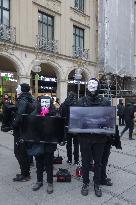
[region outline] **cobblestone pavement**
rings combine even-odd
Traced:
[[[34,193],[31,188],[36,179],[35,167],[31,168],[31,175],[32,179],[28,182],[20,182],[18,183],[12,182],[12,178],[18,173],[19,173],[19,169],[17,161],[14,156],[13,149],[13,139],[12,132],[4,133],[0,131],[0,205],[64,205],[90,205],[128,205],[126,204],[136,205],[136,140],[132,141],[128,141],[128,133],[126,132],[122,139],[122,150],[117,150],[113,147],[111,151],[108,167],[108,176],[113,180],[113,186],[111,187],[102,186],[103,195],[101,198],[97,198],[94,193],[93,188],[93,183],[91,182],[89,193],[89,195],[85,197],[80,194],[82,183],[82,179],[76,178],[75,173],[76,165],[67,165],[66,160],[66,151],[65,147],[59,147],[60,155],[63,156],[63,165],[54,165],[54,174],[61,167],[69,169],[72,175],[72,183],[57,183],[54,177],[54,193],[49,196],[46,192],[47,185],[46,180],[46,174],[44,174],[44,185],[41,189]],[[90,178],[92,182],[93,175],[90,171]],[[134,135],[135,140],[136,139],[136,135]],[[122,128],[120,126],[120,131]],[[57,152],[54,153],[57,155]]]

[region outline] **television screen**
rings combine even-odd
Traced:
[[[87,133],[106,134],[115,134],[116,116],[116,107],[112,106],[108,107],[107,106],[103,107],[70,107],[70,117],[68,130],[72,133]]]
[[[37,116],[33,115],[22,114],[21,129],[21,138],[27,141],[45,142],[48,143],[58,143],[63,142],[64,137],[65,119],[60,117],[51,117],[53,116],[42,117],[38,115]]]

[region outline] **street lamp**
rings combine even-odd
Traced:
[[[78,99],[79,99],[80,85],[80,81],[82,77],[82,69],[81,68],[77,68],[75,71],[74,77],[78,84]]]
[[[37,98],[38,94],[38,80],[39,76],[38,73],[41,72],[41,65],[40,67],[41,62],[37,59],[33,61],[33,65],[32,70],[35,74],[36,72],[35,77],[35,98]]]

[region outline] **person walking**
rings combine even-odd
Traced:
[[[122,137],[124,133],[128,130],[129,130],[129,140],[134,140],[134,138],[132,138],[133,131],[134,127],[134,108],[133,104],[129,102],[130,103],[127,103],[126,107],[125,105],[124,114],[125,124],[125,128],[123,129],[121,133],[121,137]]]
[[[124,126],[125,125],[124,122],[124,113],[125,107],[122,102],[123,101],[119,101],[119,104],[117,106],[117,114],[119,117],[119,124],[120,126]]]

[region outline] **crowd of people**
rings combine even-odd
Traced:
[[[21,126],[22,114],[25,114],[35,116],[40,116],[43,118],[55,116],[60,117],[65,119],[65,132],[64,141],[66,142],[67,158],[67,163],[70,164],[74,163],[74,164],[78,165],[80,160],[80,153],[81,151],[82,170],[83,184],[81,189],[81,193],[84,197],[88,195],[90,182],[89,175],[90,168],[93,162],[94,168],[94,175],[93,179],[94,185],[94,192],[97,197],[101,197],[102,195],[101,185],[112,186],[113,184],[111,179],[107,175],[106,168],[107,166],[111,148],[112,145],[117,147],[121,149],[121,145],[117,125],[116,128],[116,133],[113,135],[107,135],[103,133],[98,134],[94,133],[73,133],[69,132],[70,108],[71,106],[82,107],[96,107],[111,106],[111,102],[106,98],[100,95],[99,94],[100,85],[98,80],[95,78],[91,78],[88,83],[87,92],[86,96],[82,97],[78,99],[76,94],[72,92],[68,93],[68,95],[64,102],[60,104],[58,98],[55,100],[48,96],[39,96],[36,101],[30,92],[30,86],[25,83],[19,84],[16,90],[17,94],[17,99],[13,110],[14,114],[9,123],[5,122],[6,111],[3,105],[3,114],[2,129],[4,132],[4,126],[9,127],[9,130],[13,130],[14,142],[14,153],[20,167],[20,172],[13,179],[14,182],[23,182],[31,180],[30,171],[30,166],[32,162],[34,156],[36,163],[36,168],[37,180],[31,190],[35,191],[39,190],[43,185],[43,173],[45,169],[47,176],[47,193],[49,194],[53,193],[53,163],[54,153],[57,148],[57,144],[51,142],[47,142],[43,143],[35,141],[36,142],[25,142],[22,138],[20,130]],[[134,126],[133,122],[134,114],[134,107],[130,104],[125,107],[123,105],[121,101],[117,107],[117,114],[119,117],[119,125],[126,125],[122,132],[121,137],[125,131],[129,128],[129,139],[133,140],[132,135]],[[7,103],[5,100],[5,104]]]

